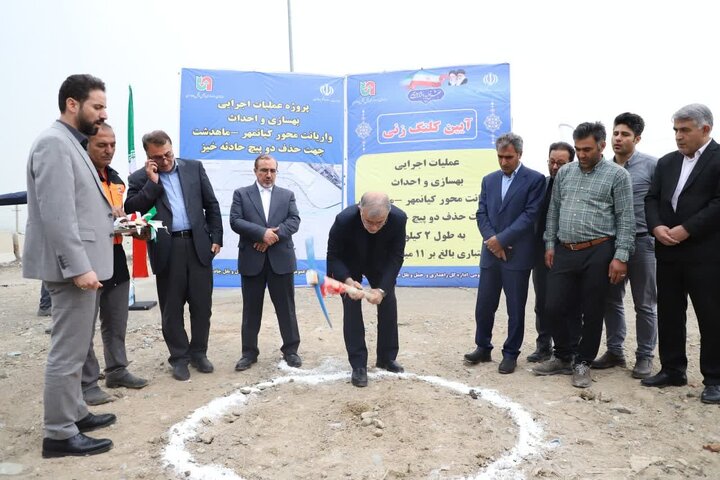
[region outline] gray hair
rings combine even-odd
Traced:
[[[713,127],[713,115],[709,108],[702,104],[696,103],[687,105],[681,108],[673,115],[672,120],[674,122],[680,120],[691,120],[695,122],[697,126],[701,128],[706,125]]]
[[[497,150],[503,149],[511,145],[513,146],[517,154],[522,154],[523,148],[523,141],[522,137],[518,135],[511,132],[502,135],[496,139],[495,145]]]
[[[362,196],[359,203],[359,208],[365,210],[368,217],[372,218],[383,217],[387,216],[391,208],[391,203],[387,194],[380,192],[365,192]]]

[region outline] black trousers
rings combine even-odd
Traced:
[[[343,295],[343,333],[349,361],[352,368],[363,368],[367,367],[368,352],[365,340],[365,330],[362,311],[362,300],[358,301],[350,299],[348,295]],[[399,343],[397,319],[397,301],[394,287],[387,292],[385,297],[377,307],[377,336],[376,357],[379,362],[386,362],[396,359],[399,349]],[[368,278],[371,288],[374,284],[372,279]]]
[[[252,276],[241,276],[243,305],[241,334],[242,338],[242,357],[257,358],[259,354],[258,343],[258,335],[260,331],[265,291],[266,286],[277,315],[280,332],[283,342],[281,350],[284,354],[297,353],[300,342],[299,330],[297,321],[294,297],[294,282],[293,273],[283,274],[277,274],[273,272],[267,257],[260,274]]]
[[[575,354],[575,363],[585,362],[589,364],[597,355],[601,340],[606,299],[610,284],[608,275],[609,265],[613,257],[615,248],[614,242],[609,241],[578,251],[572,251],[560,245],[556,245],[553,266],[549,271],[546,295],[547,301],[545,313],[552,320],[552,335],[554,342],[554,354],[559,359],[570,362]],[[578,330],[582,333],[579,345],[575,348]],[[581,316],[576,315],[579,310]]]
[[[172,237],[170,263],[161,274],[156,275],[156,280],[159,304],[161,311],[163,336],[170,354],[168,361],[172,365],[179,363],[189,363],[191,358],[200,358],[206,356],[207,352],[211,313],[213,282],[211,266],[202,265],[198,259],[192,239],[188,238]],[[186,302],[189,306],[191,330],[191,340],[185,331],[184,309]]]
[[[657,265],[659,353],[662,369],[671,373],[685,373],[687,368],[686,343],[686,314],[689,295],[696,314],[701,338],[700,347],[700,370],[704,378],[704,385],[720,385],[720,297],[717,286],[720,279],[720,262],[674,262],[658,261]]]

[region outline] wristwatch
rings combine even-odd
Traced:
[[[380,288],[376,289],[380,292],[383,298],[386,297],[387,293],[382,289],[378,289]]]

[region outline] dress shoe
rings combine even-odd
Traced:
[[[178,363],[173,365],[173,369],[172,376],[177,380],[181,381],[185,381],[189,380],[190,376],[190,372],[187,363]]]
[[[37,316],[42,317],[47,317],[51,316],[51,308],[41,308],[43,307],[39,308],[37,312]]]
[[[207,359],[204,355],[203,357],[193,358],[191,359],[190,364],[201,373],[211,373],[214,371],[214,367],[212,363]]]
[[[116,421],[116,416],[113,414],[106,414],[94,415],[89,412],[84,418],[74,423],[81,433],[88,432],[114,424]]]
[[[386,370],[393,373],[404,373],[404,368],[395,360],[391,360],[387,361],[376,361],[376,367],[382,369]]]
[[[111,372],[106,375],[105,385],[109,388],[115,388],[122,387],[134,389],[139,389],[144,387],[148,384],[148,380],[136,376],[126,370],[122,370],[121,372]]]
[[[552,355],[552,351],[544,349],[536,349],[534,352],[527,356],[527,361],[533,363],[541,363],[546,361],[550,359]]]
[[[686,374],[674,373],[676,374],[670,374],[661,369],[656,375],[645,378],[641,380],[641,385],[649,387],[655,387],[662,388],[668,386],[683,386],[687,384],[687,378]]]
[[[471,364],[476,364],[482,362],[491,362],[491,353],[489,350],[479,347],[478,347],[473,351],[464,355],[465,361]]]
[[[499,363],[498,372],[502,374],[510,374],[514,372],[516,368],[517,364],[516,358],[504,357],[500,364]]]
[[[112,441],[108,439],[96,439],[86,436],[81,433],[79,433],[74,436],[63,440],[55,440],[47,438],[43,439],[42,458],[53,458],[69,456],[83,456],[99,454],[109,451],[113,445]]]
[[[709,404],[720,404],[720,385],[707,385],[704,389],[701,395],[701,402]]]
[[[300,356],[296,353],[287,353],[289,354],[284,354],[283,357],[289,367],[298,368],[302,367],[302,361]]]
[[[97,385],[84,391],[83,392],[83,398],[86,404],[91,406],[95,406],[107,403],[114,401],[113,397],[104,391]]]
[[[368,385],[367,368],[352,368],[351,382],[354,386],[359,387],[365,387]]]
[[[606,369],[611,368],[616,366],[626,368],[626,361],[623,355],[618,355],[610,351],[606,351],[603,355],[595,360],[591,364],[591,369]]]
[[[252,365],[253,364],[257,362],[257,358],[243,356],[236,364],[235,369],[237,371],[243,371],[249,369]]]
[[[651,358],[644,357],[637,359],[636,363],[632,371],[632,377],[638,379],[642,379],[651,376],[653,363]]]

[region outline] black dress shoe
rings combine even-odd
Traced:
[[[668,386],[682,386],[687,385],[687,376],[684,374],[670,374],[662,370],[655,375],[645,378],[641,380],[641,385],[649,387],[655,387],[662,388]]]
[[[540,363],[544,362],[548,360],[552,357],[552,350],[548,349],[536,349],[534,352],[527,356],[527,361],[534,363]]]
[[[212,373],[214,369],[213,365],[205,356],[191,359],[190,364],[200,372],[203,373]]]
[[[464,355],[464,360],[471,364],[476,364],[482,362],[491,362],[491,353],[489,350],[479,347],[477,347],[474,351]]]
[[[178,363],[173,366],[173,371],[172,376],[177,380],[181,381],[185,381],[189,380],[190,376],[190,372],[187,364],[183,363]]]
[[[111,425],[116,422],[116,416],[113,414],[107,414],[93,415],[92,413],[88,413],[84,418],[76,422],[75,423],[80,432],[88,432]]]
[[[289,367],[298,368],[302,366],[302,362],[301,358],[298,354],[294,353],[287,353],[289,354],[284,354],[283,357]]]
[[[720,404],[720,385],[710,385],[705,387],[701,395],[701,402],[709,404]]]
[[[368,385],[367,368],[353,368],[351,378],[351,382],[354,386],[359,387],[365,387]]]
[[[249,369],[252,365],[253,364],[257,362],[257,358],[243,356],[236,364],[235,369],[237,371],[243,371]]]
[[[83,456],[99,454],[109,451],[113,445],[111,439],[96,439],[86,436],[81,433],[79,433],[74,436],[63,440],[55,440],[47,438],[43,439],[42,458],[53,458],[69,456]]]
[[[139,389],[148,385],[148,380],[136,376],[126,370],[125,370],[119,374],[113,372],[106,374],[105,385],[109,388],[117,388],[122,387],[134,389]]]
[[[393,373],[404,373],[404,368],[395,360],[391,360],[387,361],[376,361],[376,367],[386,370]]]
[[[504,357],[499,365],[498,369],[499,373],[504,374],[510,374],[514,372],[516,368],[517,364],[516,358]]]
[[[619,355],[608,350],[600,357],[591,362],[591,369],[607,369],[615,367],[619,367],[626,368],[626,361],[623,355]]]

